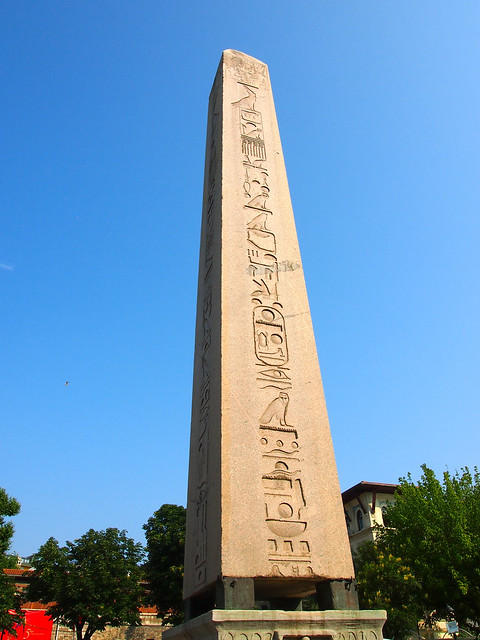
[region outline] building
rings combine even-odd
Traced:
[[[394,494],[399,485],[394,484],[376,483],[362,481],[343,492],[342,496],[349,539],[352,553],[355,553],[359,546],[364,543],[375,539],[375,532],[374,528],[376,524],[388,526],[385,516],[386,506],[394,500]]]

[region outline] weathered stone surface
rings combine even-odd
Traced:
[[[382,640],[382,628],[386,618],[385,611],[328,611],[306,612],[266,611],[238,611],[212,610],[184,624],[165,631],[163,640],[313,640],[317,639],[344,640]]]
[[[318,582],[353,578],[353,570],[305,284],[267,66],[244,54],[227,49],[223,54],[210,97],[209,106],[198,295],[188,499],[184,597],[188,599],[212,592],[220,575],[254,580],[255,599],[298,598],[313,592]],[[203,610],[210,608],[207,599]]]
[[[162,621],[157,617],[155,613],[147,614],[141,613],[141,625],[135,626],[108,627],[103,631],[97,631],[94,635],[95,640],[161,640],[164,632],[171,627],[161,625]],[[52,629],[51,640],[76,640],[76,636],[73,629],[54,623]]]

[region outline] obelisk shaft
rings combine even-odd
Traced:
[[[188,499],[184,598],[200,597],[213,589],[219,576],[252,579],[257,598],[300,597],[314,590],[318,582],[352,578],[353,569],[302,267],[267,66],[244,54],[229,50],[223,54],[210,97],[208,123],[198,295]]]

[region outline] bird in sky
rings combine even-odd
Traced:
[[[66,386],[70,385],[69,384],[69,381],[68,380],[63,384]]]

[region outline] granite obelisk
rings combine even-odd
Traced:
[[[295,610],[301,598],[316,591],[324,609],[355,609],[354,589],[346,589],[354,575],[302,266],[267,65],[238,51],[228,50],[223,53],[209,101],[198,294],[188,495],[184,595],[187,602],[187,619],[214,609],[253,609],[256,601],[271,609]]]

